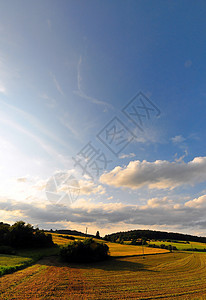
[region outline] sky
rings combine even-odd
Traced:
[[[205,117],[206,87],[205,83],[206,73],[206,5],[205,1],[170,1],[166,0],[108,1],[53,0],[49,1],[1,0],[0,5],[0,215],[1,221],[12,224],[16,221],[23,220],[44,229],[74,229],[94,234],[99,230],[102,236],[109,233],[137,229],[147,229],[178,232],[205,236],[206,182],[206,126]]]

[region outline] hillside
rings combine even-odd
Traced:
[[[104,237],[105,240],[115,242],[113,241],[120,240],[128,241],[132,240],[136,240],[140,238],[142,239],[155,240],[163,240],[182,241],[186,241],[191,242],[189,241],[206,243],[206,237],[201,237],[185,234],[169,232],[158,231],[148,230],[132,230],[130,231],[120,232],[109,234]]]
[[[59,229],[61,230],[57,230],[53,231],[54,230],[47,231],[47,232],[63,234],[78,236],[87,237],[94,237],[94,235],[82,233],[82,232],[76,230],[72,230],[66,229],[67,230],[63,229]]]

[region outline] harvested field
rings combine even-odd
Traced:
[[[144,260],[142,256],[118,258],[93,264],[83,265],[72,264],[66,265],[59,262],[56,257],[50,257],[41,260],[36,264],[13,274],[5,275],[0,278],[1,292],[0,299],[94,299],[177,299],[204,299],[204,294],[206,297],[206,255],[203,253],[167,253],[169,254],[149,255]]]

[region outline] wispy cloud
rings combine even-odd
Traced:
[[[1,113],[0,116],[0,122],[10,127],[14,130],[19,132],[27,136],[34,141],[48,154],[52,157],[59,160],[60,161],[62,161],[62,163],[65,163],[65,161],[61,154],[57,151],[43,139],[33,133],[18,123],[13,120],[8,117],[10,116]]]
[[[119,157],[120,159],[131,158],[136,156],[136,154],[132,153],[128,154],[123,154]]]
[[[6,94],[6,89],[5,84],[4,86],[2,82],[0,82],[0,93],[7,95]]]
[[[56,142],[56,143],[68,148],[68,144],[66,143],[62,140],[56,135],[54,134],[44,126],[45,125],[41,122],[31,114],[19,108],[8,103],[4,101],[0,101],[1,103],[7,107],[15,112],[22,117],[33,126],[37,129],[38,129],[41,134],[43,133],[45,135],[49,138]]]
[[[181,135],[177,135],[177,136],[171,138],[171,139],[174,144],[178,144],[183,142],[187,139],[185,138]]]
[[[82,58],[80,55],[80,58],[78,62],[77,69],[77,87],[78,89],[73,93],[83,98],[94,104],[101,105],[109,108],[113,108],[112,105],[106,102],[100,100],[96,98],[89,96],[85,93],[83,92],[81,82],[82,82],[81,71]]]
[[[41,97],[41,98],[47,101],[46,102],[47,107],[51,108],[55,108],[57,104],[56,100],[50,97],[46,94],[45,93],[39,96]]]
[[[65,96],[63,91],[61,87],[54,74],[52,72],[50,73],[55,86],[59,93],[63,96]]]

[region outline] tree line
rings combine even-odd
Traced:
[[[206,237],[201,237],[190,235],[177,233],[148,230],[130,230],[132,231],[119,232],[106,235],[105,235],[104,239],[108,241],[114,242],[129,241],[134,241],[139,239],[146,240],[168,240],[175,241],[173,240],[180,241],[190,241],[201,242],[206,243]]]
[[[15,248],[43,247],[52,246],[54,245],[51,234],[44,234],[46,233],[38,228],[35,228],[34,230],[33,226],[22,221],[18,221],[12,225],[7,224],[2,222],[0,222],[0,246],[9,246]]]

